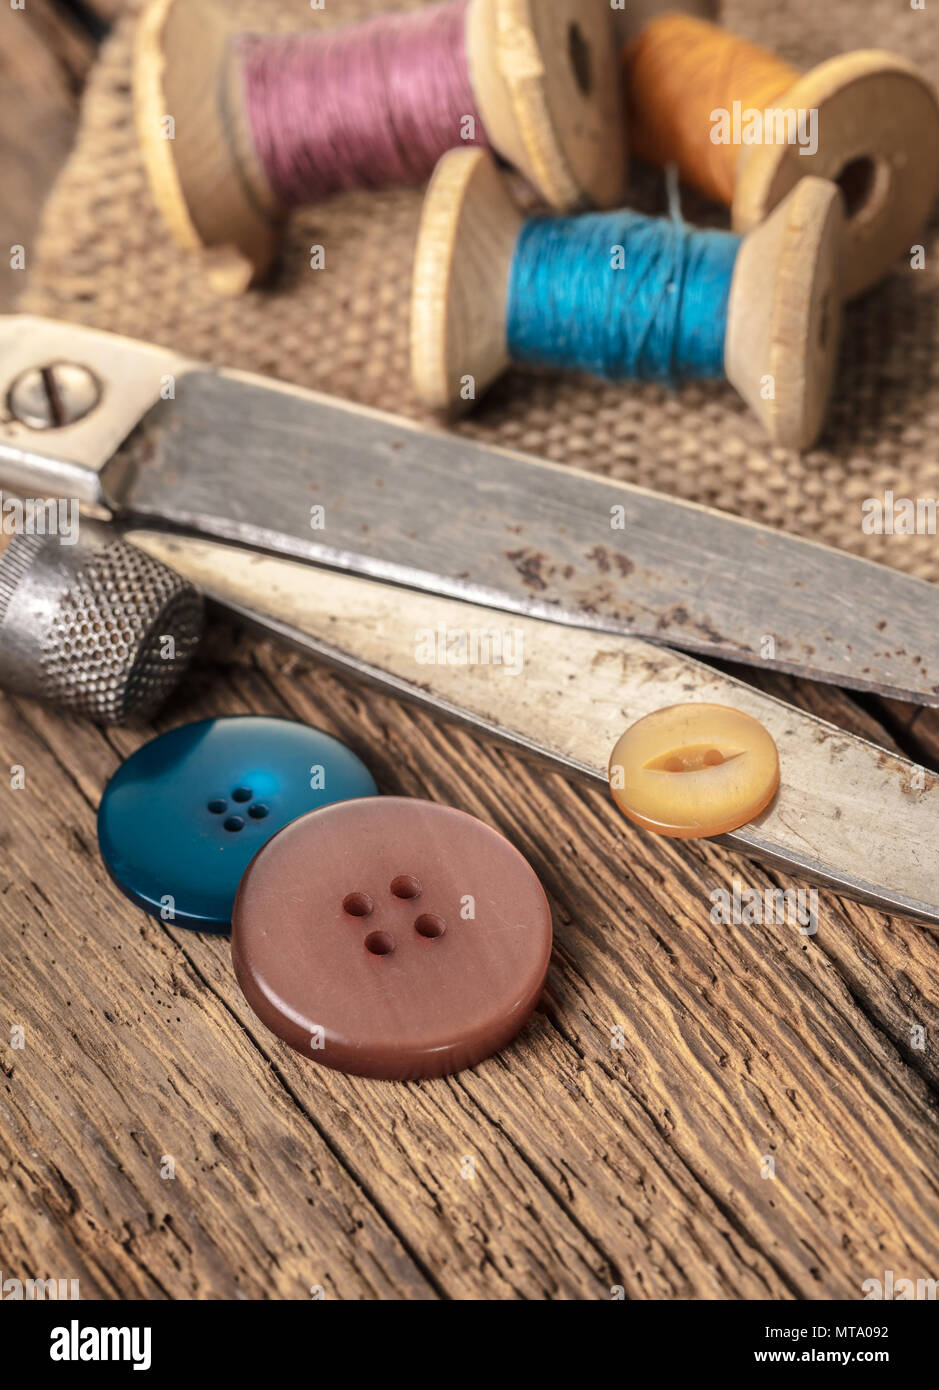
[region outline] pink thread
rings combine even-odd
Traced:
[[[466,1],[436,5],[414,14],[380,16],[357,26],[331,33],[280,38],[241,37],[247,112],[257,152],[273,191],[284,206],[306,205],[338,190],[419,183],[429,175],[444,152],[462,143],[488,145],[471,86],[465,44]],[[463,123],[468,115],[474,119],[475,138],[463,141]]]

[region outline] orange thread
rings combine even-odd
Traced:
[[[714,110],[732,111],[734,102],[761,111],[774,107],[800,74],[768,51],[701,20],[686,15],[668,14],[649,22],[624,52],[623,61],[626,70],[630,147],[635,156],[659,165],[676,163],[683,180],[717,202],[732,204],[736,166],[741,153],[740,145],[715,143],[711,139]]]

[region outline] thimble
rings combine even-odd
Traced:
[[[18,534],[0,536],[0,685],[8,691],[47,700],[103,724],[148,718],[174,689],[198,643],[203,622],[203,600],[194,588],[169,568],[120,539],[106,526],[82,519],[77,541],[68,545],[60,534]]]

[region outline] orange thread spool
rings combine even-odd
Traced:
[[[744,233],[763,220],[807,174],[838,183],[844,198],[846,216],[842,292],[850,298],[874,284],[920,237],[939,185],[939,102],[934,88],[914,63],[882,50],[863,50],[832,57],[802,74],[769,52],[694,16],[667,13],[644,24],[624,50],[631,151],[657,165],[675,163],[685,181],[712,199],[731,206],[733,230]],[[717,122],[730,122],[730,132],[717,129]]]
[[[683,180],[713,200],[730,205],[734,194],[734,176],[742,147],[731,144],[715,144],[709,139],[713,111],[740,102],[742,107],[762,110],[774,106],[797,81],[799,73],[770,52],[689,15],[669,14],[650,22],[624,52],[632,153],[654,164],[676,163]]]

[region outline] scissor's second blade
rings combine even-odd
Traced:
[[[139,523],[156,521],[474,602],[574,625],[639,636],[707,655],[782,669],[804,676],[929,704],[939,704],[939,587],[833,550],[697,506],[334,401],[234,374],[193,369],[178,380],[175,400],[160,403],[136,437],[129,458],[117,459],[107,482],[126,484],[122,499]]]
[[[780,751],[782,779],[778,797],[760,819],[724,838],[746,853],[881,907],[939,923],[939,779],[905,760],[680,655],[633,639],[498,614],[484,608],[244,552],[225,545],[137,531],[127,537],[186,576],[217,601],[273,633],[546,758],[560,768],[606,781],[608,761],[618,736],[630,722],[663,706],[692,699],[732,705],[760,720],[771,731]]]

